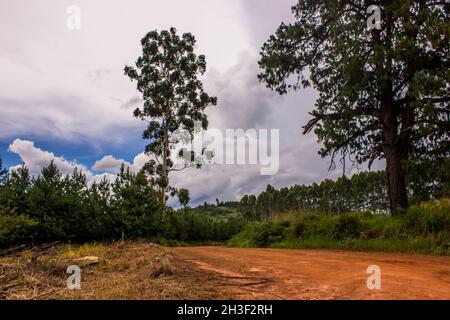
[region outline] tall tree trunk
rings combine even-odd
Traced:
[[[167,166],[168,148],[168,130],[166,129],[165,128],[164,133],[163,149],[162,170],[163,184],[160,189],[160,202],[164,207],[166,203],[166,186],[168,182],[168,170]]]
[[[412,118],[409,112],[401,114],[399,118],[399,108],[386,98],[383,104],[383,120],[384,136],[383,151],[386,161],[386,171],[388,182],[388,190],[390,205],[390,210],[392,215],[397,215],[399,212],[399,208],[408,208],[408,202],[406,171],[405,166],[409,156],[409,128]],[[398,132],[399,120],[401,125],[400,133]],[[386,95],[390,98],[390,92]]]
[[[164,205],[165,205],[166,200],[165,199],[165,187],[161,187],[159,193],[159,199],[161,204]]]
[[[386,166],[386,170],[388,181],[388,188],[390,204],[390,208],[392,215],[397,215],[399,212],[399,208],[408,208],[408,199],[406,183],[406,171],[404,167],[404,163],[407,159],[407,152],[406,152],[397,146],[392,147],[394,148],[385,147]]]
[[[372,32],[375,52],[384,56],[384,63],[380,61],[376,65],[376,74],[379,80],[379,91],[381,95],[381,108],[380,119],[383,125],[383,133],[384,137],[382,147],[386,162],[386,171],[388,182],[388,191],[390,203],[390,210],[392,215],[397,215],[399,212],[399,208],[408,208],[408,201],[407,186],[405,165],[408,160],[410,132],[412,124],[412,113],[409,104],[406,105],[407,112],[403,114],[394,98],[393,83],[392,79],[395,76],[392,71],[393,51],[390,41],[394,25],[392,14],[388,12],[385,18],[387,40],[385,44],[381,39],[380,31],[375,29]],[[385,49],[377,49],[378,45],[385,46]],[[398,131],[401,124],[400,133]]]

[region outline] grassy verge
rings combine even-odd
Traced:
[[[172,239],[169,239],[161,237],[151,237],[147,239],[143,239],[141,240],[149,241],[155,243],[164,247],[185,247],[206,246],[222,246],[226,244],[226,241],[184,241]]]
[[[243,247],[307,248],[325,248],[409,252],[425,253],[443,255],[450,255],[450,200],[427,202],[418,206],[413,206],[397,217],[367,213],[349,213],[337,216],[318,214],[292,214],[279,217],[272,222],[255,222],[246,226],[242,232],[235,236],[228,242],[228,246]]]

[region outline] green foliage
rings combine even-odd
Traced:
[[[321,248],[360,249],[367,249],[393,251],[415,251],[450,255],[450,200],[429,202],[411,207],[402,214],[394,217],[380,214],[373,214],[368,212],[360,213],[348,213],[339,216],[313,213],[305,214],[299,213],[295,216],[291,216],[291,221],[286,220],[275,223],[271,222],[254,222],[249,224],[228,242],[229,246],[250,247],[258,247]]]
[[[125,171],[125,168],[123,164],[115,182],[112,185],[112,193],[110,201],[110,208],[112,212],[112,229],[115,234],[122,234],[122,232],[129,237],[144,236],[151,234],[155,234],[158,230],[157,225],[160,219],[159,215],[161,207],[158,201],[158,196],[156,191],[143,172],[136,174],[131,173],[128,167]]]
[[[283,213],[294,212],[309,212],[333,214],[340,214],[351,211],[355,212],[368,211],[376,213],[387,213],[389,206],[386,175],[385,171],[368,172],[364,171],[353,175],[349,178],[341,177],[334,181],[327,179],[319,183],[314,183],[310,185],[296,185],[286,188],[276,189],[269,185],[260,195],[246,195],[242,197],[238,209],[247,221],[255,221],[273,218]],[[434,199],[438,199],[449,196],[450,188],[450,159],[437,159],[413,162],[408,172],[409,187],[408,191],[411,195],[411,203],[416,204]]]
[[[234,235],[240,232],[243,226],[243,221],[239,218],[213,217],[197,213],[190,209],[183,209],[185,210],[177,211],[169,210],[166,217],[163,222],[163,228],[161,236],[174,240],[185,242],[201,242],[207,240],[221,242],[229,239]]]
[[[170,158],[170,153],[177,143],[183,140],[177,132],[182,128],[192,134],[195,122],[200,122],[205,130],[208,125],[207,117],[204,111],[207,106],[217,104],[217,98],[211,97],[204,91],[202,81],[198,78],[206,72],[206,62],[204,54],[197,56],[194,52],[196,41],[192,34],[186,33],[180,37],[174,27],[160,32],[154,31],[148,32],[141,41],[142,47],[142,54],[137,60],[134,67],[126,66],[124,72],[132,81],[136,81],[137,89],[141,94],[144,102],[142,107],[135,108],[134,115],[148,124],[143,133],[143,138],[150,141],[145,150],[147,154],[157,157],[150,161],[146,167],[147,171],[153,175],[155,183],[160,187],[160,201],[165,206],[166,190],[169,186],[169,171],[181,169],[175,167]],[[192,165],[191,161],[186,161],[185,166]]]
[[[189,191],[190,190],[182,188],[178,190],[178,196],[180,204],[184,207],[186,207],[189,203],[190,200]]]
[[[408,168],[409,191],[411,196],[411,203],[418,203],[422,201],[428,201],[433,199],[446,198],[450,198],[450,157],[436,157],[432,158],[421,159],[413,158],[410,162]]]
[[[241,231],[243,221],[237,216],[211,216],[199,213],[187,207],[177,211],[167,208],[165,213],[158,199],[158,191],[144,172],[133,173],[123,165],[114,182],[110,182],[105,178],[101,181],[88,185],[84,174],[76,169],[72,174],[64,177],[53,163],[43,169],[41,175],[31,179],[26,166],[14,171],[0,185],[0,247],[23,243],[70,240],[77,242],[138,238],[162,239],[192,242],[224,241]],[[185,205],[189,195],[186,189],[183,193]]]
[[[239,209],[247,221],[252,221],[271,218],[279,214],[291,211],[300,212],[317,212],[333,214],[340,214],[350,211],[362,211],[385,212],[388,210],[388,205],[386,181],[386,176],[384,172],[379,171],[377,172],[363,172],[353,175],[351,178],[341,177],[335,181],[327,179],[318,184],[314,183],[310,185],[297,185],[287,188],[275,189],[269,185],[266,190],[257,196],[253,195],[246,195],[241,199]]]
[[[31,185],[31,179],[27,167],[22,167],[10,173],[7,178],[1,185],[0,200],[1,205],[5,207],[13,210],[20,213],[27,212],[29,211],[28,193]]]
[[[441,232],[450,232],[450,201],[436,201],[428,203],[417,206],[413,206],[408,209],[402,218],[405,224],[405,227],[408,233],[418,236],[424,236],[432,234],[437,234]]]
[[[7,170],[3,168],[3,164],[1,156],[0,158],[0,183],[3,183],[7,177]]]
[[[250,224],[246,225],[242,232],[237,235],[230,240],[229,244],[233,246],[239,245],[241,247],[265,247],[269,245],[269,241],[270,237],[274,235],[275,228],[271,223],[263,222],[255,222]]]
[[[337,240],[352,238],[358,238],[361,232],[361,222],[359,218],[353,215],[345,214],[346,215],[339,216],[334,226],[333,233],[333,238]]]
[[[240,217],[241,215],[240,207],[239,202],[220,202],[219,205],[214,204],[208,204],[206,203],[195,208],[192,210],[196,213],[212,217],[235,218]]]
[[[37,222],[24,215],[18,215],[12,212],[7,211],[6,209],[2,208],[0,211],[0,247],[8,247],[18,243],[29,243],[33,240],[31,238],[34,233]]]
[[[393,213],[397,213],[397,207],[408,207],[408,199],[405,170],[411,157],[425,158],[450,157],[449,100],[450,58],[448,47],[450,40],[450,19],[448,2],[433,1],[401,0],[374,2],[382,11],[379,29],[367,29],[368,15],[366,11],[370,3],[347,0],[300,0],[292,8],[295,22],[288,24],[283,23],[262,47],[260,65],[263,71],[258,77],[270,88],[284,95],[289,91],[313,86],[319,93],[311,119],[304,127],[305,134],[313,130],[322,144],[321,157],[331,157],[331,168],[337,156],[342,161],[350,159],[359,163],[385,158],[389,180],[390,208]]]
[[[247,247],[265,247],[269,246],[273,243],[278,241],[284,238],[291,229],[289,228],[291,224],[289,221],[283,221],[279,223],[259,222],[255,222],[247,224],[240,233],[236,235],[228,241],[228,244],[232,246]]]

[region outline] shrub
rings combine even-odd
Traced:
[[[11,246],[17,243],[22,243],[31,242],[31,236],[33,233],[37,224],[36,222],[25,215],[18,215],[7,211],[3,209],[0,209],[0,247],[3,248]]]
[[[265,247],[269,244],[269,237],[271,234],[272,229],[272,225],[269,223],[263,223],[259,224],[256,224],[254,229],[252,233],[251,242],[255,244],[256,246]]]
[[[268,246],[270,242],[269,238],[272,237],[270,240],[274,240],[273,236],[280,236],[279,232],[276,232],[276,227],[272,223],[264,222],[254,222],[256,223],[251,223],[245,226],[243,230],[237,235],[232,238],[228,243],[233,246],[244,247],[264,247]]]
[[[339,216],[337,222],[334,227],[333,234],[333,238],[337,240],[359,238],[361,231],[362,224],[357,216],[348,214],[344,214],[346,215]]]
[[[446,200],[438,201],[427,202],[417,206],[411,206],[401,218],[404,222],[408,232],[417,235],[437,234],[441,231],[450,231],[450,201]]]
[[[294,231],[294,236],[299,238],[303,236],[307,229],[306,223],[302,221],[297,223],[294,226],[293,233]]]
[[[437,241],[438,245],[442,247],[443,249],[448,250],[450,249],[450,231],[442,231],[438,233],[437,237]]]

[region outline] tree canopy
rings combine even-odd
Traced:
[[[217,104],[217,99],[208,95],[204,90],[202,81],[198,78],[206,72],[206,61],[204,55],[196,55],[194,51],[196,41],[194,35],[185,32],[182,36],[178,35],[175,28],[159,32],[155,31],[148,32],[141,42],[143,51],[141,56],[137,59],[135,67],[125,66],[125,73],[132,81],[136,81],[138,91],[142,94],[143,106],[136,108],[133,115],[147,123],[147,127],[143,133],[143,138],[150,141],[145,150],[148,155],[154,156],[147,166],[148,172],[157,176],[156,181],[160,188],[160,200],[164,205],[166,201],[166,191],[169,186],[169,172],[181,168],[176,168],[170,158],[171,149],[180,141],[180,137],[175,134],[181,128],[193,133],[195,122],[200,122],[205,130],[208,125],[207,117],[204,111],[207,106]],[[191,165],[185,163],[183,168]]]
[[[11,246],[17,244],[29,244],[50,241],[70,241],[79,242],[140,238],[188,241],[222,241],[239,232],[242,224],[239,218],[231,219],[220,217],[210,217],[204,214],[198,214],[186,207],[177,211],[169,208],[163,213],[158,197],[158,191],[144,172],[133,173],[123,165],[113,182],[105,178],[98,182],[88,183],[85,174],[77,169],[68,175],[63,175],[52,161],[37,177],[32,177],[25,166],[11,171],[4,181],[0,183],[0,248]],[[183,205],[187,206],[189,195],[186,189],[181,189]]]
[[[450,4],[446,2],[427,0],[360,1],[356,0],[300,0],[292,9],[295,19],[294,23],[281,25],[262,47],[260,65],[263,71],[258,78],[280,94],[310,86],[318,90],[319,97],[311,114],[312,118],[304,127],[304,134],[314,130],[323,146],[319,152],[323,157],[331,156],[332,165],[337,156],[344,161],[347,157],[359,163],[368,161],[370,165],[375,159],[386,159],[391,212],[395,213],[398,207],[408,207],[406,168],[410,157],[423,158],[449,157],[450,151],[450,47]],[[378,5],[381,10],[380,28],[367,29],[368,5]]]

